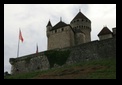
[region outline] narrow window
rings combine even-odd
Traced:
[[[58,30],[55,30],[55,34],[57,31]]]
[[[41,67],[37,67],[37,70],[41,69],[39,68]]]
[[[17,67],[16,71],[18,72],[19,70]]]
[[[64,31],[63,27],[62,30],[63,31]]]

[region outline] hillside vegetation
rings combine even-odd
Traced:
[[[12,75],[3,77],[5,78],[3,79],[116,79],[116,59],[114,58],[110,58],[112,59],[107,59],[95,60],[83,62],[78,63],[66,66],[65,66],[58,68],[54,68],[44,71],[38,71],[27,73]]]

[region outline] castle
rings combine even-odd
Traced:
[[[40,70],[46,70],[51,68],[55,68],[56,66],[60,66],[67,65],[84,61],[99,59],[104,58],[116,58],[116,28],[112,28],[113,32],[111,32],[107,26],[103,27],[103,28],[98,34],[99,40],[93,41],[91,41],[91,22],[83,13],[79,12],[70,23],[71,24],[67,24],[65,23],[61,20],[54,26],[51,25],[51,21],[49,21],[46,27],[47,27],[47,31],[48,45],[48,50],[43,52],[39,52],[38,54],[32,54],[16,58],[10,58],[9,61],[12,66],[11,69],[11,73],[14,74],[29,72]]]
[[[48,47],[47,45],[48,49],[47,47],[48,50],[59,48],[62,48],[76,46],[80,44],[87,43],[87,42],[91,42],[91,22],[83,13],[79,12],[73,19],[70,23],[71,24],[67,24],[61,20],[54,26],[53,27],[50,21],[49,21],[46,27],[47,27],[47,31],[46,32],[48,40]],[[111,38],[116,34],[116,28],[113,28],[113,33],[107,28],[109,27],[104,27],[98,35],[99,39],[101,40]]]
[[[47,31],[48,45],[48,50],[58,48],[70,47],[78,45],[83,43],[90,42],[91,40],[91,22],[83,13],[79,12],[70,23],[71,24],[67,24],[61,20],[54,26],[52,26],[50,20],[48,23],[46,27],[47,27]]]

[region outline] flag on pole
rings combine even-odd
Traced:
[[[19,33],[18,44],[17,57],[19,57],[19,47],[20,39],[23,43],[24,40],[22,36],[21,30],[19,28]]]
[[[23,43],[24,40],[22,36],[21,30],[20,30],[19,34],[19,38]]]
[[[36,53],[38,53],[38,46],[37,44]]]

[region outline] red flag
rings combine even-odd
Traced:
[[[19,38],[23,43],[24,40],[22,36],[21,30],[20,30],[19,34]]]
[[[38,44],[37,46],[36,53],[38,53]]]

